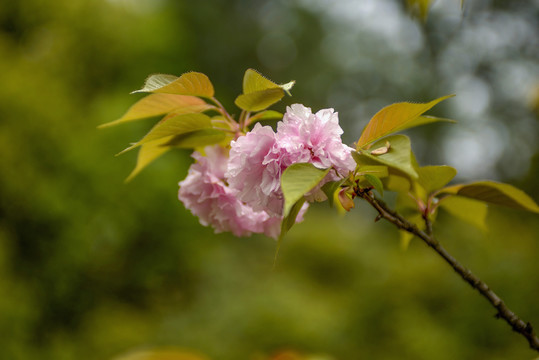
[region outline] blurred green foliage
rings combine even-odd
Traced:
[[[228,109],[241,89],[241,78],[246,68],[254,67],[277,82],[298,80],[292,96],[275,108],[282,111],[286,103],[301,102],[316,109],[332,106],[338,109],[350,142],[380,106],[398,100],[425,100],[455,90],[446,82],[435,85],[444,76],[443,49],[451,49],[454,36],[478,25],[473,19],[510,19],[531,24],[525,14],[538,14],[538,6],[524,2],[472,5],[461,29],[453,28],[454,20],[433,8],[425,25],[413,25],[422,43],[410,54],[368,32],[346,33],[319,12],[324,2],[244,1],[91,0],[4,1],[0,7],[0,115],[0,358],[7,359],[106,359],[132,349],[171,346],[195,350],[216,359],[252,359],[288,350],[326,355],[336,359],[372,358],[381,359],[518,359],[534,357],[524,340],[495,318],[493,310],[426,247],[413,240],[407,253],[399,249],[397,232],[387,224],[372,224],[376,213],[364,205],[342,218],[326,210],[326,206],[314,206],[303,223],[291,230],[282,246],[277,269],[272,271],[275,242],[260,236],[241,240],[200,226],[176,199],[177,182],[184,177],[190,162],[188,152],[172,152],[153,164],[129,184],[122,183],[134,165],[136,154],[112,156],[149,129],[149,122],[97,131],[98,125],[118,118],[139,96],[127,94],[142,85],[145,75],[196,70],[208,74]],[[487,219],[488,234],[442,214],[436,230],[445,246],[497,291],[517,314],[539,327],[539,266],[537,262],[539,225],[536,215],[493,208]],[[526,190],[535,200],[539,194],[536,115],[495,82],[489,82],[494,124],[508,130],[504,149],[515,147],[509,159],[520,156],[526,161],[513,178],[504,150],[492,162],[493,174]],[[517,76],[519,72],[509,60],[519,60],[523,69],[537,60],[535,43],[523,43],[496,53],[472,49],[460,53],[469,63],[478,58],[474,85],[494,78],[488,60],[503,60]],[[449,126],[468,128],[457,107],[444,110],[462,124],[430,126],[412,134],[420,160],[437,160]],[[378,11],[395,10],[407,22],[402,3],[387,0]],[[343,40],[359,45],[356,58],[336,50],[354,51]]]

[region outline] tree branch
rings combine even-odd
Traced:
[[[409,232],[423,240],[426,244],[437,252],[454,270],[458,274],[484,297],[486,298],[497,311],[496,317],[504,319],[514,330],[526,338],[531,348],[539,352],[539,339],[535,333],[531,323],[526,323],[507,307],[500,297],[489,288],[487,284],[458,262],[452,255],[447,252],[433,236],[430,220],[426,217],[427,228],[427,232],[421,230],[391,209],[382,201],[376,198],[369,189],[360,189],[356,191],[356,195],[364,199],[379,212],[377,219],[383,218],[390,222],[400,229]]]

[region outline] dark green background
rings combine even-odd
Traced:
[[[246,359],[287,349],[322,354],[332,359],[532,359],[535,355],[524,339],[495,317],[495,311],[427,247],[415,240],[406,253],[399,248],[397,231],[388,224],[372,222],[376,213],[361,202],[343,218],[327,210],[327,203],[313,206],[303,223],[293,228],[281,248],[277,269],[272,270],[275,241],[261,236],[240,239],[203,228],[177,199],[177,182],[184,178],[190,161],[188,152],[179,151],[165,155],[128,185],[122,182],[134,166],[136,153],[112,156],[143,135],[152,122],[145,121],[98,131],[97,125],[116,119],[141,96],[130,95],[150,73],[180,74],[190,70],[205,72],[215,84],[217,95],[234,114],[233,98],[241,91],[242,72],[252,66],[279,83],[297,80],[291,97],[273,107],[280,111],[295,101],[314,108],[335,107],[339,112],[346,142],[353,143],[370,117],[383,106],[396,101],[427,101],[455,91],[458,97],[447,101],[431,113],[460,120],[457,125],[430,125],[408,133],[421,164],[451,164],[461,172],[461,181],[486,177],[516,184],[537,200],[539,196],[539,173],[537,103],[531,84],[539,85],[538,6],[526,1],[469,1],[461,15],[458,1],[439,0],[424,25],[410,18],[398,1],[324,1],[24,0],[3,2],[0,7],[0,353],[1,359],[107,359],[132,349],[173,346],[199,351],[215,359]],[[485,234],[442,213],[435,228],[443,244],[495,290],[518,315],[539,327],[539,224],[537,215],[492,207],[488,218],[489,232]]]

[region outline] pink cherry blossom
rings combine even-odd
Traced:
[[[205,226],[212,225],[217,233],[229,231],[238,236],[248,236],[252,233],[264,233],[268,236],[275,238],[279,236],[281,217],[271,216],[266,211],[256,211],[250,206],[239,200],[237,196],[238,191],[229,187],[224,181],[224,174],[227,167],[228,158],[225,149],[219,146],[205,147],[206,157],[195,151],[192,156],[197,162],[191,165],[186,179],[180,182],[179,198],[192,213],[199,218],[200,223]]]
[[[354,169],[355,163],[351,155],[353,149],[342,143],[341,136],[343,131],[339,125],[338,114],[332,109],[324,109],[312,114],[311,109],[299,104],[295,104],[287,108],[282,121],[278,125],[276,136],[276,141],[278,145],[286,150],[287,156],[283,159],[287,162],[286,166],[299,162],[308,162],[323,170],[332,167],[342,176],[344,176]]]
[[[283,196],[280,190],[280,176],[285,167],[281,159],[283,152],[276,144],[275,134],[270,126],[261,126],[258,122],[251,131],[231,143],[230,157],[226,177],[230,186],[238,191],[238,197],[258,211],[264,210],[274,215],[281,215],[283,206]]]
[[[351,155],[353,149],[343,144],[341,138],[343,132],[338,123],[338,115],[331,109],[325,109],[313,114],[311,109],[299,104],[288,107],[282,122],[278,123],[276,134],[269,126],[255,125],[252,131],[232,142],[228,169],[225,175],[231,187],[238,190],[238,197],[256,210],[264,210],[273,215],[282,215],[283,203],[283,196],[280,187],[280,178],[283,171],[289,166],[295,163],[311,163],[321,169],[333,168],[317,187],[306,195],[307,201],[321,201],[327,198],[320,188],[324,183],[344,177],[356,167]]]

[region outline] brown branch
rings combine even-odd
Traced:
[[[432,234],[432,225],[429,219],[425,217],[428,231],[426,232],[421,230],[394,211],[389,208],[384,202],[376,198],[370,190],[365,190],[359,189],[355,194],[365,200],[379,212],[377,219],[382,218],[386,219],[400,229],[409,232],[423,240],[426,244],[437,252],[458,274],[484,297],[486,298],[497,311],[496,317],[504,319],[514,330],[526,338],[531,348],[539,352],[539,339],[535,333],[531,323],[527,323],[522,320],[512,311],[507,307],[500,297],[489,288],[487,284],[462,265],[450,254],[442,247]]]

